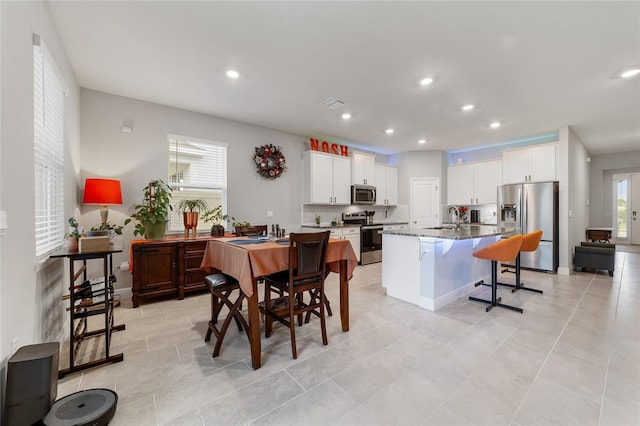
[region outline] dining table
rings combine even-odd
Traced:
[[[271,274],[289,269],[289,246],[288,237],[276,240],[270,237],[244,237],[220,238],[208,240],[202,262],[201,267],[209,271],[218,271],[238,279],[241,290],[246,295],[249,327],[248,334],[250,344],[252,368],[257,369],[261,367],[260,316],[259,314],[258,282],[261,278]],[[343,332],[347,332],[349,328],[349,290],[348,285],[357,264],[357,258],[349,240],[330,238],[327,248],[326,263],[331,272],[338,273],[340,278],[340,311],[341,325]]]

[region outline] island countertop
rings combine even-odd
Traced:
[[[505,228],[492,225],[460,224],[457,228],[449,225],[445,225],[438,227],[422,227],[412,226],[405,229],[385,230],[381,234],[390,235],[396,235],[432,238],[454,240],[460,240],[514,234],[517,230],[513,228]]]

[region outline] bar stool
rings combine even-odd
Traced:
[[[536,251],[540,243],[543,232],[542,230],[537,230],[523,236],[522,245],[516,259],[515,269],[516,279],[516,285],[498,282],[497,284],[505,286],[512,287],[512,292],[515,292],[521,289],[543,294],[542,290],[535,289],[523,286],[520,280],[521,267],[520,264],[520,257],[522,252],[532,252]],[[508,272],[514,272],[504,268],[501,273]]]
[[[234,277],[219,273],[206,276],[205,279],[211,293],[211,319],[208,324],[208,328],[205,338],[205,342],[209,341],[213,332],[216,338],[216,342],[212,357],[218,357],[222,342],[232,319],[234,319],[240,331],[249,329],[248,324],[241,312],[242,304],[245,296],[240,288],[239,283]],[[228,306],[229,312],[223,323],[221,329],[216,326],[220,312],[224,306]],[[231,294],[237,290],[238,296],[235,301],[231,299]],[[247,332],[247,337],[250,337]]]
[[[473,253],[473,256],[480,259],[491,260],[491,265],[492,293],[491,300],[487,300],[469,296],[469,300],[477,301],[490,304],[485,308],[488,313],[495,305],[522,313],[524,309],[500,303],[502,298],[497,297],[497,263],[513,260],[518,255],[523,239],[522,235],[516,235],[510,238],[501,240]],[[475,284],[475,286],[484,285],[484,279]]]

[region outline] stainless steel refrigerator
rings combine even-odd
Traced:
[[[534,252],[521,252],[521,267],[552,272],[557,272],[558,264],[558,214],[559,208],[558,181],[542,182],[503,185],[498,187],[498,207],[499,211],[498,226],[513,227],[523,234],[542,229],[543,233],[538,249]]]

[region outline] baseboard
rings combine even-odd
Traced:
[[[557,272],[558,275],[562,275],[569,276],[571,273],[571,269],[566,267],[558,267]]]
[[[430,311],[436,311],[453,302],[463,297],[465,297],[475,290],[475,283],[479,281],[477,279],[469,283],[435,299],[421,296],[419,306]],[[492,275],[488,274],[481,278],[484,282],[491,283],[491,276]]]
[[[120,288],[114,289],[114,293],[120,296],[121,299],[126,298],[131,298],[132,296],[132,289],[127,287],[128,288]]]

